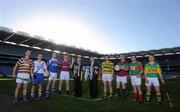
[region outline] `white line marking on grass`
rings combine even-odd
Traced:
[[[99,101],[104,99],[101,98],[91,99],[79,97],[70,96],[66,95],[61,95],[63,96],[71,98],[83,100],[90,101]],[[131,91],[127,93],[132,93],[134,91]],[[114,96],[118,96],[116,93]]]
[[[93,99],[83,98],[71,96],[65,95],[61,95],[63,96],[71,98],[83,100],[88,101],[99,101],[103,99],[101,98]]]
[[[98,99],[94,99],[94,101],[99,101],[104,99],[101,98],[96,98]]]

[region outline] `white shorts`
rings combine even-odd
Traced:
[[[57,73],[50,72],[50,76],[49,76],[48,80],[53,81],[51,80],[55,81],[57,78]]]
[[[26,84],[30,82],[30,75],[25,73],[19,73],[17,74],[16,83],[21,84]]]
[[[116,76],[116,82],[119,83],[120,82],[124,84],[125,83],[127,83],[127,76],[121,76],[123,77],[119,76]]]
[[[102,74],[102,80],[105,81],[112,81],[112,74]]]
[[[70,78],[70,76],[69,71],[61,71],[60,76],[60,80],[69,80]]]
[[[141,85],[141,78],[136,76],[131,76],[131,82],[132,86],[137,86]]]
[[[144,84],[147,86],[152,86],[153,85],[155,87],[160,86],[159,81],[157,77],[147,77],[148,81],[149,81],[147,85],[147,83]]]

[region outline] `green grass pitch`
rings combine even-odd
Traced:
[[[163,101],[161,105],[157,105],[153,103],[148,105],[142,104],[133,103],[132,100],[132,88],[130,82],[130,80],[128,80],[127,90],[128,92],[129,93],[124,101],[117,101],[115,97],[111,101],[107,100],[98,100],[89,98],[88,86],[88,82],[83,82],[83,95],[81,99],[79,98],[74,98],[73,95],[73,81],[70,82],[71,91],[71,95],[69,96],[59,96],[59,95],[55,98],[45,99],[41,100],[37,100],[26,103],[21,103],[18,105],[12,105],[12,99],[14,94],[15,84],[15,80],[11,78],[0,78],[0,112],[48,112],[46,111],[53,112],[76,112],[74,111],[83,112],[103,112],[155,112],[179,112],[180,110],[180,79],[172,79],[166,80],[167,85],[169,89],[172,99],[173,103],[175,104],[175,108],[169,108],[169,103],[164,93],[163,97]],[[100,80],[98,83],[98,90],[99,96],[97,97],[101,98],[102,94],[102,83]],[[152,103],[156,101],[156,97],[157,96],[153,95],[152,99]],[[146,89],[145,90],[144,82],[142,88],[144,94]],[[113,87],[115,90],[115,84],[113,81]],[[58,82],[57,85],[58,87]],[[29,90],[30,92],[30,87]]]

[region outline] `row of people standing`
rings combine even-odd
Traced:
[[[161,81],[162,84],[165,84],[165,82],[162,76],[162,74],[160,66],[156,61],[155,63],[155,58],[153,54],[150,54],[149,58],[149,62],[145,65],[144,70],[143,69],[142,63],[136,60],[136,56],[131,56],[131,60],[132,62],[128,64],[125,60],[125,58],[122,54],[120,57],[120,61],[116,63],[115,67],[114,64],[110,61],[108,56],[105,57],[105,61],[103,62],[101,67],[102,69],[102,78],[104,86],[104,99],[110,98],[110,100],[113,96],[112,85],[113,74],[115,74],[116,78],[116,93],[118,94],[119,98],[124,99],[126,95],[126,89],[127,77],[130,77],[132,86],[133,88],[133,101],[136,102],[143,103],[143,97],[141,87],[141,80],[143,72],[144,71],[145,84],[147,89],[146,96],[146,103],[148,103],[150,102],[151,90],[151,86],[154,86],[156,93],[158,104],[162,103],[161,102],[161,98],[160,85],[158,78],[159,77]],[[115,68],[115,73],[113,72],[114,70]],[[106,91],[109,90],[109,92]]]
[[[73,71],[74,83],[74,87],[75,97],[82,97],[82,80],[84,73],[85,75],[86,70],[83,70],[83,67],[81,63],[81,57],[78,57],[76,63],[73,57],[70,62],[68,55],[64,55],[64,59],[59,62],[55,53],[52,54],[52,59],[49,60],[47,64],[42,60],[44,55],[38,54],[37,58],[34,62],[30,59],[31,55],[31,51],[27,50],[25,53],[25,57],[18,60],[13,70],[13,77],[16,76],[16,84],[14,103],[18,103],[18,97],[19,89],[23,83],[23,100],[26,101],[27,99],[27,91],[28,83],[30,79],[32,80],[31,97],[33,98],[35,95],[35,87],[37,86],[39,87],[38,92],[38,97],[42,97],[42,86],[44,83],[44,74],[49,73],[50,75],[48,79],[48,83],[46,89],[45,95],[49,98],[50,92],[52,96],[56,95],[55,89],[55,85],[57,78],[58,69],[60,68],[61,72],[60,73],[60,79],[58,91],[59,94],[62,94],[62,89],[65,82],[66,88],[66,94],[69,95],[69,84],[70,74],[69,72],[71,68]],[[132,63],[128,64],[125,60],[124,56],[119,57],[122,59],[115,65],[110,61],[108,56],[106,56],[105,61],[101,63],[102,75],[102,79],[104,87],[104,92],[103,97],[104,99],[108,98],[112,98],[113,94],[112,84],[113,74],[117,75],[116,76],[116,91],[120,97],[124,98],[126,94],[126,89],[127,77],[130,73],[131,79],[131,83],[133,87],[133,99],[136,103],[139,97],[139,102],[143,102],[141,87],[141,76],[143,72],[143,68],[141,62],[137,61],[135,56],[131,56]],[[154,85],[158,98],[158,102],[162,101],[161,100],[161,96],[159,86],[159,82],[157,78],[160,75],[161,83],[165,83],[162,77],[160,67],[154,60],[154,55],[149,55],[149,63],[145,65],[145,70],[144,70],[147,89],[146,100],[148,101],[150,100],[151,86]],[[93,56],[90,59],[91,64],[88,71],[89,87],[91,97],[97,97],[97,81],[99,73],[95,70],[94,62],[95,60]],[[17,77],[16,74],[16,70],[18,69]],[[113,72],[115,68],[115,73]],[[109,92],[106,91],[109,90]]]
[[[73,75],[74,81],[74,85],[75,97],[81,97],[82,95],[82,77],[84,77],[85,72],[86,71],[82,69],[83,67],[81,63],[81,57],[78,57],[76,62],[75,63],[75,58],[72,58],[70,62],[68,55],[65,54],[63,59],[59,61],[57,57],[56,53],[52,53],[52,57],[46,64],[43,60],[43,56],[42,54],[38,54],[37,56],[37,60],[33,61],[29,58],[31,58],[31,51],[27,50],[24,57],[19,59],[14,67],[13,72],[13,76],[16,77],[16,86],[14,99],[13,103],[15,104],[18,103],[18,97],[19,91],[21,86],[23,86],[23,100],[27,102],[27,96],[28,84],[31,80],[32,82],[31,94],[31,98],[33,98],[37,95],[40,99],[42,96],[42,89],[44,82],[45,84],[44,78],[45,74],[49,74],[48,81],[45,94],[46,94],[46,97],[49,97],[49,95],[55,96],[56,95],[56,91],[55,86],[58,75],[58,70],[60,69],[58,93],[62,95],[62,90],[64,87],[64,83],[65,85],[66,94],[68,95],[70,94],[69,90],[70,70],[71,68]],[[93,97],[97,97],[97,86],[95,86],[97,82],[97,75],[95,76],[94,62],[94,58],[92,56],[91,58],[91,67],[90,65],[88,72],[89,70],[88,76],[90,88],[90,96]],[[35,92],[37,86],[38,88],[38,93],[39,94],[35,95],[36,91]]]

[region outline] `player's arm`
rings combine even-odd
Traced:
[[[125,67],[121,68],[121,70],[128,71],[128,64],[126,62]]]
[[[112,72],[114,75],[114,64],[112,62]]]
[[[129,64],[127,62],[126,65],[125,70],[128,71],[129,71]]]
[[[59,68],[58,66],[59,70],[61,70],[62,62],[62,60],[59,60]]]
[[[75,63],[73,67],[72,66],[73,72],[73,77],[76,78],[77,78],[76,73],[77,75],[76,71],[77,72],[76,68],[77,70],[77,67]]]
[[[158,64],[158,72],[161,82],[161,83],[165,84],[165,81],[162,76],[162,72],[160,66]]]
[[[32,81],[34,77],[33,78],[34,74],[34,66],[35,68],[34,62],[31,61],[30,69],[31,71],[30,70],[31,76]]]
[[[48,72],[47,66],[45,62],[44,61],[43,67],[44,65],[44,71],[47,72]]]
[[[147,83],[148,83],[147,74],[147,66],[145,65],[144,69],[145,81]]]
[[[101,68],[102,70],[104,67],[104,63],[102,61]]]
[[[48,69],[50,65],[51,61],[50,59],[46,64],[47,68]]]
[[[16,71],[18,67],[18,62],[17,62],[13,69],[13,75],[12,73],[13,77],[16,77]]]
[[[60,70],[60,61],[57,60],[57,69]]]
[[[102,80],[102,76],[103,72],[102,74],[104,66],[104,65],[103,61],[100,66],[100,77]]]
[[[75,58],[73,57],[72,56],[70,68],[72,68],[74,64]]]
[[[131,68],[130,63],[128,64],[129,76],[127,77],[131,78]]]
[[[131,73],[131,69],[129,67],[129,76],[133,75]]]
[[[140,64],[140,72],[139,76],[141,76],[143,72],[143,66],[141,62],[139,62]]]
[[[112,64],[112,71],[113,79],[115,77],[114,66],[113,62]]]

